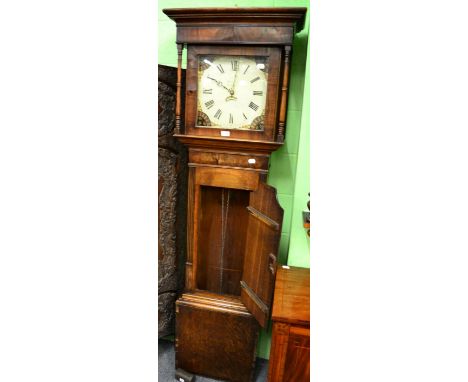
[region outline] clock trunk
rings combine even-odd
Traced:
[[[248,217],[247,207],[249,200],[249,191],[203,186],[201,190],[200,223],[199,229],[203,236],[198,243],[197,270],[197,289],[220,294],[240,296],[241,292],[240,284],[243,269],[245,252],[245,242],[248,225],[239,223],[247,221]]]

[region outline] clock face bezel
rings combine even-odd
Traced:
[[[186,89],[185,134],[190,135],[217,137],[229,139],[244,139],[255,140],[274,141],[277,121],[279,90],[280,69],[281,63],[281,49],[277,47],[231,46],[199,46],[189,45],[187,51]],[[206,56],[223,57],[231,56],[234,57],[245,57],[248,59],[254,59],[263,60],[267,62],[266,81],[265,107],[263,113],[263,126],[259,129],[237,129],[224,126],[201,126],[197,124],[197,120],[199,107],[199,63],[201,58]]]
[[[264,130],[264,115],[267,99],[268,71],[269,67],[267,57],[251,56],[215,55],[199,55],[197,120],[196,127],[207,128],[217,128],[229,130]]]

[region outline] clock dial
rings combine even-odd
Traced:
[[[263,130],[263,119],[266,103],[268,72],[267,58],[263,57],[241,56],[210,56],[199,56],[197,127],[210,127],[228,129]]]

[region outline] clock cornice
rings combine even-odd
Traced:
[[[289,25],[295,27],[295,34],[303,29],[305,16],[307,8],[301,7],[249,7],[245,8],[235,7],[230,8],[181,8],[163,9],[163,12],[180,26],[196,24],[232,24],[239,25],[245,22],[250,25],[255,22],[261,25]]]

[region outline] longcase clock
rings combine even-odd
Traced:
[[[175,136],[188,147],[189,155],[188,203],[187,210],[187,258],[185,272],[185,291],[176,303],[176,366],[182,375],[187,372],[229,381],[252,381],[259,328],[267,325],[270,314],[283,212],[277,201],[275,188],[266,185],[270,154],[284,143],[291,50],[294,34],[302,28],[307,8],[196,8],[192,9],[166,9],[162,11],[177,23],[178,70]],[[181,115],[182,52],[187,48],[185,115]]]

